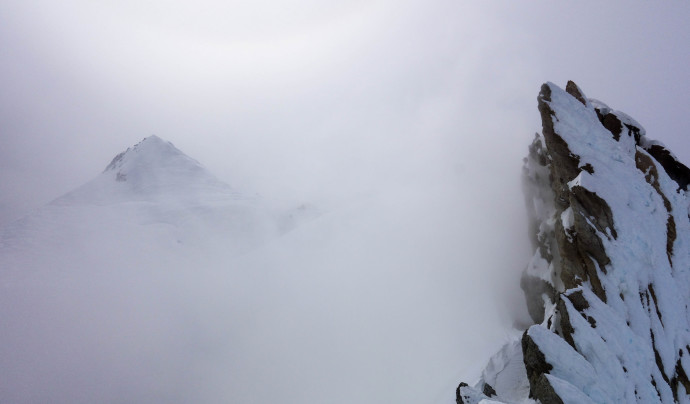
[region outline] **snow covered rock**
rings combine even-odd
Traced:
[[[240,199],[241,195],[207,171],[200,163],[186,155],[171,143],[153,135],[144,139],[139,143],[116,155],[101,175],[89,183],[58,199],[57,203],[69,201],[84,201],[110,203],[126,200],[167,200],[171,199],[200,200],[205,196]]]
[[[690,226],[687,187],[690,182],[690,170],[660,143],[648,139],[642,126],[629,116],[585,95],[575,83],[568,82],[565,91],[551,83],[544,84],[538,97],[543,129],[530,146],[523,175],[534,255],[524,272],[521,283],[534,324],[525,331],[520,340],[510,343],[492,358],[481,379],[473,388],[462,383],[457,391],[457,403],[502,402],[583,403],[690,402],[690,310]]]

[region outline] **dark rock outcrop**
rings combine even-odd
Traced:
[[[457,403],[474,404],[490,397],[493,402],[519,402],[531,398],[546,403],[690,402],[690,310],[690,221],[687,214],[690,201],[685,192],[690,181],[690,170],[659,143],[648,139],[642,126],[629,116],[585,95],[575,83],[568,81],[565,91],[550,83],[543,85],[538,97],[538,107],[542,120],[542,131],[530,145],[523,172],[531,241],[535,252],[521,279],[529,312],[535,323],[525,331],[518,346],[508,345],[493,357],[474,388],[464,383],[457,390]],[[524,365],[519,372],[509,365],[518,360]]]

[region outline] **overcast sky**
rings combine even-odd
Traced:
[[[463,166],[469,175],[477,175],[479,161],[516,168],[534,131],[540,130],[535,98],[541,82],[575,80],[587,94],[635,117],[647,128],[649,136],[667,143],[685,162],[690,160],[683,123],[690,100],[687,46],[690,36],[686,21],[690,7],[685,1],[658,5],[647,2],[581,2],[566,5],[543,1],[518,2],[418,1],[351,1],[334,4],[308,0],[284,2],[172,1],[8,1],[0,3],[0,78],[3,90],[0,113],[0,223],[5,222],[70,190],[97,175],[114,155],[152,133],[171,141],[227,182],[269,196],[310,200],[335,199],[377,188],[384,182],[403,178],[431,165],[442,171]]]
[[[98,176],[114,156],[152,133],[169,141],[237,189],[280,201],[312,203],[329,213],[317,228],[331,236],[325,248],[318,234],[302,234],[268,259],[292,261],[294,273],[314,271],[304,284],[329,284],[341,297],[343,316],[351,303],[366,313],[366,304],[383,304],[382,313],[348,321],[376,328],[392,322],[377,344],[367,340],[365,355],[380,355],[401,365],[400,350],[407,350],[419,369],[434,369],[448,378],[430,382],[443,399],[452,398],[453,386],[463,378],[475,376],[484,359],[468,358],[475,344],[492,347],[502,338],[494,320],[509,324],[515,314],[508,306],[517,299],[517,280],[528,256],[520,168],[529,143],[541,127],[535,101],[541,84],[548,80],[562,86],[572,78],[586,94],[634,117],[647,129],[648,136],[666,143],[683,161],[690,162],[685,121],[690,100],[688,3],[502,1],[354,1],[329,3],[310,0],[284,2],[178,1],[2,1],[0,7],[0,224],[4,224]],[[300,294],[302,283],[296,281],[297,304],[331,322],[331,313],[319,306],[328,296]],[[481,312],[474,311],[486,291],[510,297]],[[350,278],[349,266],[365,281],[369,270],[379,268],[371,287]],[[391,345],[396,325],[410,327],[408,338]],[[344,278],[331,279],[314,257],[320,257]],[[493,334],[471,329],[474,315],[482,318]],[[325,350],[336,364],[359,356]],[[378,295],[395,278],[401,288],[386,296]],[[291,347],[277,346],[275,356],[288,356]],[[360,370],[353,364],[341,370],[345,377]],[[361,293],[367,300],[351,302],[349,292]],[[282,291],[279,281],[269,278],[270,286]],[[406,318],[418,319],[423,326],[405,323]],[[401,383],[391,372],[389,386]],[[385,314],[403,312],[391,321]]]

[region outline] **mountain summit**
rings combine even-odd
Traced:
[[[479,381],[473,388],[462,382],[457,390],[457,403],[473,404],[482,402],[601,403],[657,403],[690,402],[690,270],[690,221],[688,215],[689,199],[686,191],[690,178],[690,170],[676,159],[661,143],[648,139],[642,126],[629,116],[585,95],[575,83],[569,82],[564,90],[551,83],[544,84],[537,99],[543,128],[529,148],[524,168],[524,180],[534,254],[523,275],[521,284],[526,296],[530,315],[537,324],[530,326],[520,338],[508,344],[490,360]]]
[[[85,184],[18,220],[0,229],[0,266],[28,269],[51,267],[42,263],[12,262],[11,258],[15,253],[22,257],[22,251],[29,250],[51,251],[66,248],[86,254],[105,257],[117,250],[135,251],[156,244],[174,251],[184,247],[221,249],[229,256],[254,248],[290,230],[303,221],[315,217],[316,209],[307,206],[276,208],[257,196],[245,196],[218,179],[197,161],[176,148],[173,144],[155,136],[150,136],[123,152],[116,155],[101,174]],[[168,254],[166,249],[161,255]]]
[[[126,181],[126,176],[129,171],[169,168],[193,170],[197,170],[202,167],[197,161],[190,158],[178,149],[170,142],[164,140],[155,135],[151,135],[143,140],[139,143],[114,157],[110,163],[103,172],[114,171],[118,173],[116,180],[121,181]]]
[[[292,321],[301,315],[294,305],[285,311],[285,302],[302,299],[305,275],[295,276],[291,284],[287,279],[280,260],[272,261],[283,250],[292,253],[294,249],[278,247],[300,233],[285,234],[315,216],[315,209],[304,206],[281,209],[257,196],[243,196],[211,174],[201,164],[162,139],[151,136],[116,156],[103,172],[84,185],[0,229],[0,401],[16,403],[93,403],[117,401],[139,403],[242,402],[246,399],[228,399],[228,391],[241,396],[246,384],[256,385],[256,391],[265,390],[251,370],[259,366],[274,368],[282,359],[292,372],[294,362],[269,353],[276,347],[295,346],[305,337],[286,337],[293,329],[308,330],[309,326],[295,327]],[[282,332],[273,332],[275,324],[285,324]]]
[[[239,198],[240,195],[205,169],[201,164],[178,149],[171,143],[153,135],[144,139],[139,143],[116,155],[100,176],[74,191],[58,199],[57,203],[78,202],[111,203],[126,200],[202,200],[209,197],[222,198]]]

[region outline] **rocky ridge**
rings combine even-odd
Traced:
[[[511,403],[533,402],[550,403],[653,403],[690,402],[690,310],[690,226],[687,187],[690,182],[690,170],[659,142],[648,139],[642,126],[629,116],[585,95],[575,83],[569,82],[564,90],[551,83],[544,84],[537,98],[542,121],[542,133],[536,135],[525,161],[523,176],[534,255],[524,272],[521,283],[534,324],[525,331],[520,339],[509,343],[492,358],[474,388],[462,382],[456,392],[457,402],[468,404],[496,402]]]

